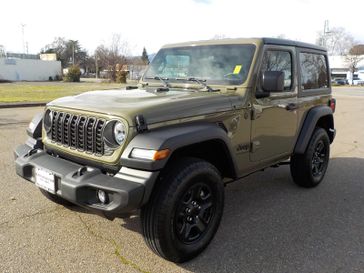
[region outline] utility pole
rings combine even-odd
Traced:
[[[73,55],[72,60],[73,66],[75,63],[75,48],[74,47],[75,41],[72,41],[73,53],[72,51]]]
[[[95,55],[95,64],[96,76],[95,74],[96,78],[97,80],[98,78],[98,72],[99,74],[98,69],[98,57],[96,53]]]
[[[21,23],[22,38],[22,44],[23,52],[21,53],[25,54],[25,46],[24,31],[25,33],[24,29],[26,25],[26,24]]]
[[[6,54],[5,49],[3,45],[0,45],[0,58],[5,58],[6,56]]]
[[[76,40],[69,40],[69,41],[72,45],[72,64],[75,65],[75,54],[79,52],[76,52],[77,48],[75,48],[75,46],[78,41]]]
[[[330,34],[329,27],[329,20],[325,20],[324,25],[323,40],[323,47],[327,48],[326,47],[326,40],[327,34]]]

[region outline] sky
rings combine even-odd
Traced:
[[[364,9],[364,0],[352,0],[347,2],[334,0],[223,0],[105,0],[101,1],[65,0],[56,2],[45,0],[3,0],[0,6],[0,43],[8,52],[23,52],[23,44],[22,23],[24,27],[24,44],[28,44],[29,53],[39,53],[44,46],[51,43],[55,37],[63,37],[67,39],[77,40],[91,55],[99,44],[109,44],[113,34],[120,34],[122,38],[128,42],[131,54],[140,56],[144,46],[149,53],[155,53],[164,44],[180,42],[211,39],[215,36],[222,36],[231,38],[240,37],[276,37],[282,35],[286,38],[314,43],[316,39],[318,31],[323,31],[325,20],[329,20],[329,27],[344,27],[355,39],[364,43],[363,13]]]

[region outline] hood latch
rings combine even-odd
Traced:
[[[141,133],[148,130],[148,128],[144,118],[143,115],[137,115],[135,118],[136,126],[138,133]]]

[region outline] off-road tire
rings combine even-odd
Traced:
[[[171,165],[167,166],[168,170],[157,183],[150,200],[141,210],[141,219],[143,235],[147,245],[157,254],[170,261],[179,263],[192,259],[206,248],[214,236],[218,228],[223,211],[224,201],[224,188],[219,171],[211,164],[203,160],[192,158],[182,158]]]
[[[314,131],[304,154],[300,155],[296,154],[291,157],[290,168],[292,177],[295,183],[300,186],[308,188],[314,187],[318,185],[323,179],[327,169],[329,161],[330,149],[330,143],[328,135],[326,131],[322,128],[316,128]]]
[[[74,204],[62,198],[47,191],[42,189],[39,189],[42,194],[49,200],[55,203],[66,206],[74,206]]]

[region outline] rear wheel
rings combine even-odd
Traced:
[[[326,131],[322,128],[316,128],[311,138],[307,148],[303,155],[293,155],[291,159],[290,170],[291,168],[291,174],[295,183],[303,187],[314,187],[318,185],[323,179],[327,169],[329,161],[330,149],[330,143],[329,138]]]
[[[219,172],[214,166],[207,162],[198,159],[188,158],[184,158],[173,165],[168,173],[159,183],[153,193],[150,202],[142,208],[141,217],[144,238],[147,244],[154,252],[168,260],[175,262],[183,262],[193,258],[205,249],[212,239],[217,230],[222,216],[224,201],[224,189]]]

